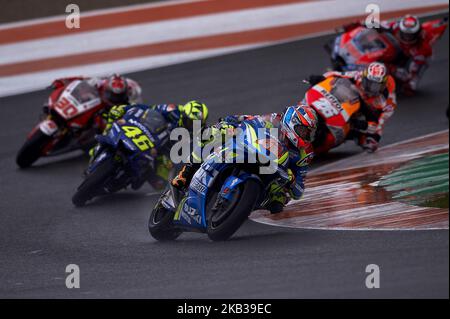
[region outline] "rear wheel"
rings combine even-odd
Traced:
[[[254,208],[255,205],[262,190],[260,184],[256,181],[251,179],[238,187],[234,195],[231,200],[219,205],[218,209],[210,214],[208,220],[207,233],[209,238],[214,241],[221,241],[229,239],[240,227],[248,217]]]
[[[182,231],[175,228],[172,223],[174,215],[174,213],[168,210],[163,206],[159,202],[156,207],[151,212],[148,224],[148,228],[150,233],[152,237],[159,241],[171,241],[176,239],[181,235]]]
[[[88,175],[81,185],[78,187],[77,191],[72,198],[73,204],[78,207],[84,206],[86,202],[104,192],[103,187],[106,180],[115,173],[116,167],[116,163],[113,157],[111,157],[100,163],[95,171]]]
[[[18,153],[16,160],[17,165],[22,168],[26,168],[30,166],[41,156],[44,149],[52,140],[53,138],[45,134],[39,129],[34,132],[32,136],[29,137]]]

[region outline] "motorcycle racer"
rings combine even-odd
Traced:
[[[391,74],[402,82],[402,92],[407,95],[411,95],[417,90],[418,84],[429,64],[433,54],[433,44],[443,33],[448,23],[448,17],[427,23],[422,24],[418,17],[409,14],[398,20],[390,21],[383,21],[377,31],[390,33],[396,39],[401,50],[401,53],[390,67]],[[357,27],[363,26],[362,22],[347,24],[343,29],[347,32]]]
[[[208,118],[208,109],[206,104],[196,101],[190,101],[184,105],[166,104],[149,105],[139,104],[126,104],[113,106],[107,116],[107,123],[106,131],[110,128],[113,122],[121,118],[126,112],[135,107],[142,109],[142,110],[151,109],[155,110],[162,114],[168,123],[169,127],[169,130],[179,127],[183,127],[189,130],[192,129],[194,120],[200,120],[203,126]]]
[[[281,212],[291,198],[297,200],[302,197],[304,190],[304,179],[306,175],[308,166],[312,160],[314,154],[313,152],[312,143],[317,125],[317,115],[313,109],[305,105],[299,106],[289,106],[283,114],[276,113],[265,115],[241,115],[227,116],[211,127],[213,137],[228,135],[229,131],[233,131],[242,121],[255,122],[266,128],[278,128],[280,140],[287,150],[289,154],[288,172],[289,176],[289,184],[285,187],[280,187],[276,184],[271,185],[270,194],[270,200],[266,208],[273,214]],[[200,161],[201,147],[198,147],[192,154],[193,159],[197,159],[196,164],[192,161],[184,165],[176,178],[172,180],[172,186],[182,189],[188,186],[192,178],[201,165]],[[213,139],[205,143],[212,143]]]
[[[130,78],[126,78],[118,74],[114,74],[108,77],[72,77],[56,79],[51,85],[51,88],[54,89],[67,86],[72,82],[76,80],[86,80],[91,85],[97,89],[104,105],[106,110],[115,105],[142,103],[142,90],[138,83]]]
[[[193,120],[200,120],[203,125],[204,125],[208,117],[208,109],[205,104],[197,101],[190,101],[184,105],[166,104],[151,105],[139,104],[116,105],[111,108],[107,115],[107,124],[103,134],[106,134],[112,126],[114,122],[119,120],[126,114],[130,112],[142,112],[150,109],[159,112],[167,122],[167,131],[170,133],[174,128],[182,127],[191,130],[193,125]],[[161,175],[167,175],[171,163],[168,157],[170,150],[169,145],[165,144],[158,150],[154,149],[153,154],[157,161],[156,171],[160,174],[151,174],[148,178],[149,182],[154,188],[159,189],[163,187],[164,183]],[[99,147],[98,146],[90,151],[91,161],[99,151]]]
[[[310,83],[313,85],[329,77],[340,77],[350,79],[355,85],[360,96],[361,102],[361,111],[367,122],[367,128],[364,133],[357,132],[358,144],[364,149],[370,152],[376,151],[383,133],[383,129],[386,122],[393,114],[397,106],[396,95],[395,89],[396,89],[394,78],[388,74],[388,69],[383,63],[373,62],[366,67],[363,71],[355,71],[343,72],[333,71],[327,72],[322,76],[316,76],[314,75],[310,77]]]
[[[441,23],[444,28],[446,27],[446,19],[439,21],[433,28],[429,27],[423,27],[420,21],[416,16],[411,15],[407,15],[398,21],[387,22],[382,25],[384,31],[392,33],[398,40],[402,49],[404,62],[400,65],[391,71],[394,75],[406,83],[403,89],[405,93],[410,95],[416,90],[421,77],[428,66],[433,54],[433,43],[438,36],[435,28],[442,27],[437,25]]]

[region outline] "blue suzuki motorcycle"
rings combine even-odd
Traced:
[[[149,176],[155,169],[155,150],[158,150],[169,141],[169,133],[167,129],[167,123],[159,112],[152,110],[144,111],[135,107],[125,114],[123,118],[115,122],[106,135],[97,135],[96,139],[98,143],[92,160],[87,170],[85,179],[79,187],[72,199],[73,204],[78,207],[97,196],[113,193],[130,186],[134,189],[138,189],[147,181]]]
[[[288,183],[287,165],[289,160],[289,154],[279,141],[277,136],[271,135],[269,130],[254,121],[243,121],[239,127],[239,133],[226,141],[222,147],[218,147],[202,164],[194,176],[188,188],[184,191],[176,189],[170,185],[161,196],[150,215],[148,226],[150,234],[156,239],[161,241],[174,240],[185,231],[206,233],[211,240],[216,241],[226,240],[232,236],[248,217],[253,210],[263,207],[268,204],[270,187],[274,182],[281,188]],[[257,160],[250,162],[249,157]]]

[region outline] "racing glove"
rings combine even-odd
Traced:
[[[293,185],[296,181],[296,179],[295,175],[291,169],[289,169],[291,168],[287,169],[287,171],[289,178],[289,185]]]
[[[127,105],[116,105],[118,106],[113,106],[110,110],[108,115],[109,119],[111,119],[114,121],[122,117],[125,113],[125,106]]]
[[[372,135],[377,134],[378,124],[379,123],[373,122],[367,122],[367,127],[366,131],[367,135]]]
[[[365,137],[361,145],[363,149],[369,152],[370,153],[374,152],[378,149],[380,137],[378,134],[372,134],[365,136]]]
[[[235,126],[224,121],[217,123],[217,126],[213,126],[213,130],[214,129],[218,130],[216,132],[223,136],[224,135],[229,135],[234,133]]]
[[[270,200],[266,207],[271,213],[272,214],[276,214],[282,212],[285,206],[289,200],[288,196],[285,191],[284,187],[279,187],[281,186],[275,183],[273,184],[272,184],[269,190],[269,194]]]

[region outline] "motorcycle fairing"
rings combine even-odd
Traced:
[[[380,33],[373,29],[368,29],[364,27],[359,27],[336,37],[331,54],[332,59],[335,60],[341,58],[345,61],[345,65],[343,67],[344,71],[362,70],[368,63],[380,60],[386,62],[394,61],[401,52],[401,49],[395,37],[389,33]]]
[[[131,119],[127,122],[124,118],[120,125],[118,122],[113,123],[111,128],[106,135],[97,135],[96,139],[100,145],[107,145],[114,149],[118,147],[120,143],[130,152],[126,154],[127,159],[127,163],[132,171],[134,176],[138,176],[142,168],[146,165],[152,165],[153,161],[153,157],[150,155],[151,147],[144,151],[138,148],[131,138],[129,138],[123,128],[125,126],[135,126],[140,128],[144,134],[151,133],[147,130],[135,120]],[[111,152],[107,151],[104,151],[96,157],[88,169],[88,172],[95,170],[98,164],[103,160],[111,156]]]
[[[203,229],[206,229],[207,224],[205,207],[209,189],[217,176],[227,165],[223,163],[216,163],[212,155],[201,166],[194,175],[188,190],[188,195],[179,203],[174,219],[174,224],[187,227],[191,227]]]
[[[234,138],[230,138],[221,149],[211,154],[195,173],[190,184],[186,197],[180,202],[175,213],[173,223],[178,226],[190,228],[196,228],[203,231],[207,229],[206,201],[208,197],[209,190],[218,175],[231,165],[234,165],[232,161],[223,163],[216,160],[222,157],[222,152],[228,149],[236,150],[235,155],[241,154],[245,156],[249,152],[253,152],[258,154],[262,158],[274,161],[278,160],[278,154],[268,153],[268,150],[261,146],[262,144],[256,133],[255,127],[251,126],[257,124],[253,121],[248,123],[245,120],[240,126],[243,132]],[[218,196],[224,196],[225,199],[229,199],[234,190],[241,184],[251,178],[262,182],[257,175],[239,172],[237,175],[230,175],[225,181]],[[269,130],[261,125],[257,128],[265,129],[265,139],[274,139]],[[283,153],[280,165],[287,166],[288,161],[285,153]],[[235,156],[234,163],[238,162],[239,156]],[[170,206],[167,202],[166,206]]]
[[[305,103],[312,106],[320,115],[324,120],[326,126],[334,138],[327,136],[327,142],[332,144],[334,146],[341,144],[344,140],[350,129],[349,120],[360,108],[360,104],[357,92],[351,93],[351,83],[348,79],[331,77],[317,84],[306,92],[305,97]],[[335,89],[335,85],[344,85],[349,86],[348,90],[339,90]]]

